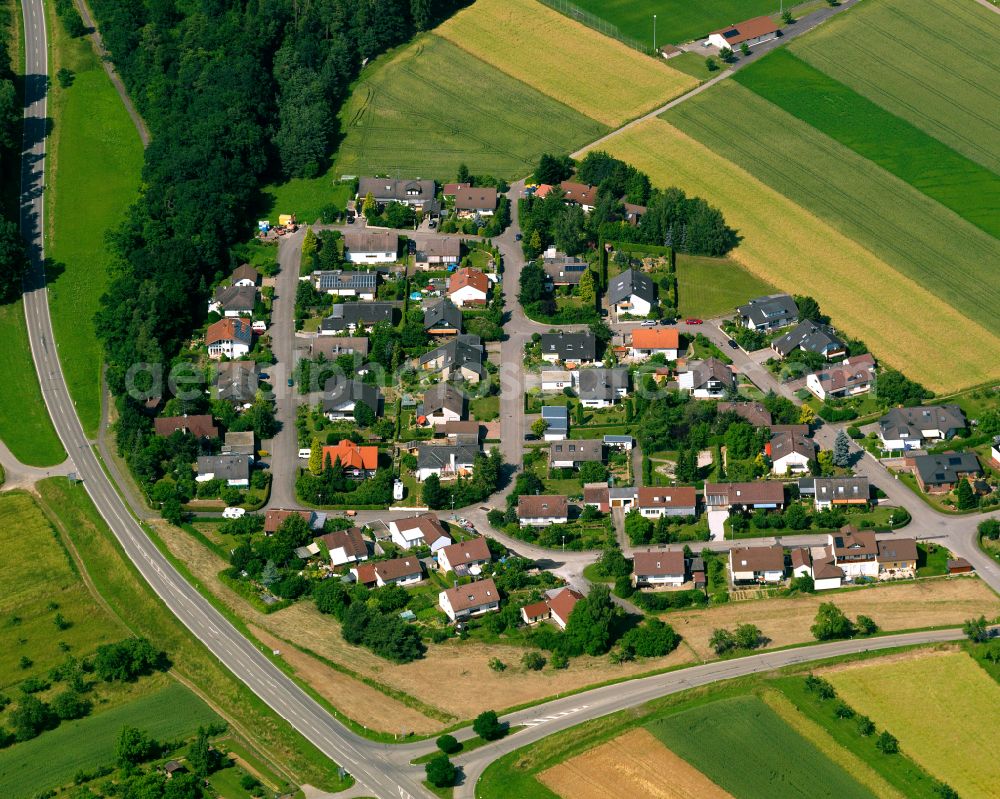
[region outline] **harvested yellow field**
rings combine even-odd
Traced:
[[[876,356],[937,392],[952,391],[1000,377],[1000,360],[982,358],[982,352],[1000,352],[1000,336],[976,324],[922,286],[908,278],[833,227],[660,118],[645,120],[600,143],[601,148],[647,172],[657,186],[677,186],[719,207],[743,239],[731,256],[751,273],[787,291],[812,294],[841,330],[866,342]]]
[[[650,799],[731,799],[731,795],[665,746],[645,729],[638,728],[540,773],[537,778],[551,790],[565,799],[604,799],[610,796],[644,797]]]
[[[578,23],[533,0],[478,0],[435,30],[437,34],[500,70],[599,122],[614,127],[656,108],[697,85],[698,80]]]
[[[660,615],[669,622],[699,656],[707,659],[715,656],[708,640],[716,628],[732,629],[739,623],[754,623],[771,641],[771,648],[814,641],[810,630],[820,603],[831,601],[853,619],[860,613],[871,616],[883,630],[891,631],[938,626],[960,625],[964,620],[984,614],[988,619],[1000,614],[1000,599],[979,578],[937,578],[922,581],[882,585],[828,595],[823,594],[729,603],[701,610],[676,611]]]
[[[840,669],[826,674],[844,700],[858,711],[871,717],[878,727],[886,729],[898,738],[901,750],[938,779],[948,783],[963,797],[995,797],[1000,779],[1000,763],[995,754],[994,735],[1000,724],[1000,686],[964,652],[955,652],[897,661],[887,664],[877,661]]]

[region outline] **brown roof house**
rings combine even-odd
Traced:
[[[729,552],[729,565],[730,577],[734,585],[743,584],[758,583],[776,584],[781,582],[784,578],[785,561],[783,548],[779,545],[767,546],[736,548]]]
[[[366,585],[379,587],[396,584],[405,586],[418,582],[424,577],[420,560],[413,556],[381,561],[360,563],[352,567],[351,571],[358,583]]]
[[[489,278],[480,270],[468,267],[464,267],[455,271],[449,278],[448,296],[457,307],[482,305],[486,303],[489,292]]]
[[[808,473],[810,461],[815,457],[816,446],[807,433],[787,431],[772,432],[772,436],[766,447],[766,453],[772,461],[772,472],[777,475],[784,475]]]
[[[726,48],[734,50],[745,44],[749,47],[777,38],[780,26],[768,16],[759,16],[740,23],[730,25],[710,33],[707,38],[709,44],[720,49]]]
[[[719,402],[717,408],[718,414],[733,413],[741,417],[756,427],[769,427],[772,423],[772,415],[762,403],[747,401],[745,402]]]
[[[665,516],[696,516],[697,500],[697,493],[695,487],[675,486],[673,487],[640,487],[637,491],[637,505],[642,515],[648,518],[659,518]]]
[[[491,216],[495,213],[498,202],[498,196],[497,189],[493,187],[483,187],[461,186],[455,190],[455,208],[459,217],[482,216]]]
[[[877,579],[879,574],[878,547],[874,531],[860,531],[850,525],[846,525],[837,533],[828,536],[828,544],[832,549],[838,566],[842,568],[848,581],[852,581],[860,577],[864,578]]]
[[[327,549],[333,566],[338,567],[350,563],[354,563],[368,560],[369,555],[367,545],[362,535],[360,528],[355,527],[345,530],[339,530],[323,535],[318,539]]]
[[[492,558],[486,539],[480,537],[442,547],[437,554],[439,569],[444,572],[453,571],[460,576],[470,573],[476,567],[480,567],[491,562]]]
[[[438,517],[432,513],[425,513],[411,518],[389,521],[388,526],[393,543],[404,549],[411,549],[427,545],[434,552],[452,543],[451,537],[447,532]]]
[[[457,264],[461,257],[462,240],[454,237],[441,237],[435,236],[417,245],[415,252],[415,265],[416,269],[428,270],[434,268],[439,268],[443,265]]]
[[[154,430],[157,436],[167,437],[178,431],[200,438],[212,439],[219,437],[219,429],[215,424],[211,415],[184,415],[171,417],[162,417],[154,419]]]
[[[566,496],[558,495],[523,495],[518,498],[518,520],[521,525],[540,527],[555,524],[564,524],[568,522],[568,501]]]
[[[643,585],[654,585],[681,586],[685,581],[685,560],[683,551],[650,551],[634,553],[633,581],[636,586]]]
[[[499,592],[492,578],[456,587],[439,592],[439,605],[452,622],[465,618],[499,610]]]
[[[270,509],[265,512],[263,532],[267,535],[273,534],[287,518],[297,514],[314,530],[322,529],[326,518],[325,514],[320,514],[306,510],[282,509]]]
[[[757,482],[727,483],[706,483],[704,491],[706,506],[711,510],[729,509],[733,510],[780,509],[785,505],[784,486],[780,481],[761,481]]]
[[[916,573],[918,558],[917,540],[913,538],[893,538],[877,542],[878,550],[877,560],[880,574],[884,576],[900,578],[913,577]]]
[[[569,587],[566,587],[559,590],[552,596],[547,601],[550,611],[550,616],[561,629],[565,630],[568,624],[569,618],[577,603],[584,598],[583,594]]]

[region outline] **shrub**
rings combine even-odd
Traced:
[[[436,744],[439,749],[446,754],[451,754],[459,751],[462,747],[455,737],[449,734],[445,734],[437,738]]]
[[[550,659],[550,664],[553,669],[559,670],[567,668],[569,664],[568,658],[562,653],[558,651],[554,651]]]
[[[871,735],[875,732],[875,725],[869,717],[860,714],[857,718],[857,728],[860,735],[867,737]]]
[[[879,630],[878,626],[871,617],[864,615],[857,615],[856,624],[857,632],[862,635],[873,635]]]
[[[876,748],[884,754],[889,755],[898,753],[899,749],[898,740],[891,734],[887,731],[883,731],[876,740]]]
[[[498,658],[494,657],[489,660],[488,665],[490,669],[496,672],[501,673],[506,670],[507,667],[505,663]]]
[[[542,669],[546,662],[545,658],[537,652],[533,651],[530,651],[525,653],[522,659],[522,663],[525,668],[532,671],[538,671]]]
[[[835,708],[834,712],[837,717],[841,719],[852,719],[855,715],[855,711],[847,703],[840,701]]]

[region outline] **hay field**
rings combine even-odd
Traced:
[[[443,180],[452,179],[463,162],[476,172],[514,180],[530,172],[543,152],[570,152],[607,132],[608,128],[498,70],[442,38],[427,33],[399,51],[379,59],[364,72],[340,115],[344,137],[334,164],[334,174],[369,174],[386,173]]]
[[[1000,17],[974,2],[955,3],[948,0],[923,0],[918,4],[905,0],[881,0],[875,3],[864,3],[828,21],[807,36],[795,39],[788,47],[790,51],[822,71],[978,163],[1000,174],[1000,91],[1000,63],[969,46],[970,39],[991,40],[1000,35]],[[895,46],[884,47],[888,40],[895,40]]]
[[[459,12],[434,31],[478,58],[547,95],[604,124],[615,127],[663,104],[697,85],[697,79],[627,47],[533,0],[477,0],[474,4]]]
[[[994,735],[1000,724],[1000,686],[964,652],[954,652],[900,660],[890,663],[876,661],[835,670],[826,674],[844,700],[859,712],[869,715],[879,727],[887,729],[899,739],[901,749],[938,779],[947,782],[963,797],[995,796],[1000,776],[1000,761],[996,757]]]
[[[965,619],[985,615],[990,618],[1000,613],[1000,599],[979,579],[934,579],[816,595],[729,603],[697,611],[676,611],[660,615],[684,637],[687,644],[700,656],[707,659],[715,656],[708,642],[714,629],[722,627],[731,629],[740,623],[755,623],[772,642],[771,647],[814,641],[810,630],[820,603],[832,601],[852,618],[859,614],[871,615],[883,630],[891,631],[935,626],[960,625]]]
[[[667,748],[645,729],[637,728],[542,772],[535,778],[564,799],[605,799],[610,796],[629,796],[653,799],[732,799],[729,794]]]
[[[822,751],[798,733],[756,696],[741,696],[694,707],[646,726],[653,735],[722,788],[743,799],[772,799],[779,796],[785,799],[846,799],[876,796],[873,792],[860,784],[839,764],[839,749]]]
[[[778,49],[735,75],[734,80],[878,165],[991,235],[1000,238],[1000,175],[967,158],[903,119],[890,113],[844,84],[832,78],[784,49]]]
[[[1000,283],[992,278],[993,264],[1000,263],[1000,242],[878,166],[734,82],[729,81],[671,111],[667,120],[715,151],[745,169],[793,201],[816,214],[976,322],[994,330],[1000,329]],[[721,117],[723,108],[741,106],[746,112],[731,120]]]
[[[1000,337],[965,317],[931,291],[907,277],[832,226],[660,118],[643,121],[601,144],[601,148],[647,172],[657,186],[677,185],[719,207],[744,240],[730,256],[760,278],[789,291],[811,293],[842,330],[865,341],[876,356],[936,391],[956,390],[1000,376],[1000,362],[982,358],[982,352],[1000,351]],[[921,324],[912,323],[916,312]]]

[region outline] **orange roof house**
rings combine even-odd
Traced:
[[[337,458],[345,470],[358,472],[360,471],[373,472],[377,469],[378,455],[378,448],[374,446],[363,446],[346,439],[340,441],[337,445],[323,446],[322,457],[324,465],[328,462],[332,464]]]

